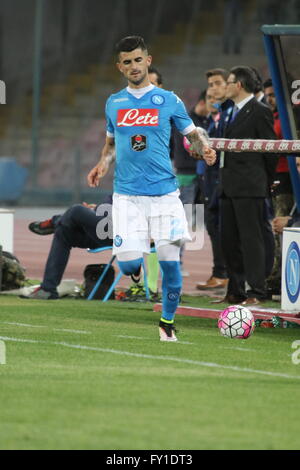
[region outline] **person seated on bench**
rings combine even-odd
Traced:
[[[105,214],[105,208],[104,204],[99,207],[95,204],[88,204],[84,203],[81,205],[75,205],[70,208],[62,215],[55,215],[50,219],[43,221],[35,221],[29,224],[29,230],[38,235],[54,235],[47,261],[41,285],[35,289],[32,293],[27,296],[21,296],[24,298],[50,300],[58,298],[57,287],[60,283],[64,274],[69,258],[71,250],[74,247],[95,249],[107,246],[112,246],[112,238],[99,239],[96,232],[97,224],[107,218],[104,230],[112,232],[112,223],[111,210],[105,215],[95,215],[98,213]],[[159,299],[158,292],[158,284],[159,270],[156,253],[152,253],[147,256],[148,274],[148,284],[150,291],[151,299],[155,300]],[[126,292],[126,299],[131,300],[138,300],[144,292],[144,286],[139,279],[135,279],[133,283]],[[111,196],[106,203],[110,205],[113,202]]]
[[[82,205],[78,204],[71,207],[62,215],[54,215],[51,219],[44,221],[37,221],[29,224],[29,229],[33,232],[39,235],[45,235],[54,234],[41,285],[34,290],[31,294],[25,297],[31,299],[47,300],[58,299],[57,287],[61,281],[68,262],[71,250],[74,247],[95,249],[101,247],[112,246],[112,239],[107,237],[112,231],[112,223],[111,210],[105,211],[110,203],[106,204],[100,205],[82,203]],[[97,225],[102,221],[106,234],[100,239],[97,234]]]

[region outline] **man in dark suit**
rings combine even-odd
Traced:
[[[273,181],[277,160],[274,155],[255,153],[248,153],[222,152],[220,159],[221,230],[221,239],[229,277],[227,294],[224,300],[230,303],[241,303],[245,305],[255,305],[265,298],[265,280],[266,274],[264,232],[265,213],[264,208],[265,198],[269,196],[269,189]],[[273,127],[273,117],[270,109],[255,99],[255,77],[252,70],[244,65],[231,69],[227,82],[227,97],[235,103],[233,110],[224,130],[224,137],[232,139],[276,139]],[[246,280],[250,289],[246,292],[245,286]]]

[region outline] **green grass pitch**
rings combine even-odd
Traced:
[[[300,338],[298,329],[256,329],[252,337],[245,341],[226,339],[221,336],[215,320],[177,316],[178,343],[161,343],[158,338],[159,313],[153,313],[153,304],[91,301],[64,299],[56,301],[31,301],[8,296],[0,299],[0,336],[6,347],[6,364],[0,365],[0,449],[146,449],[180,450],[188,449],[299,449],[299,405],[300,365],[292,363],[292,343]]]

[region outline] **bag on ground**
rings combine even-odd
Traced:
[[[21,266],[20,262],[19,262],[18,258],[9,252],[3,251],[2,254],[1,261],[2,275],[1,290],[5,291],[6,290],[11,290],[20,288],[24,286],[26,279],[25,268]]]
[[[105,264],[91,264],[86,266],[83,274],[84,278],[83,289],[84,287],[84,297],[87,298],[94,287],[96,283],[103,271],[107,265]],[[94,296],[93,299],[103,299],[108,291],[115,278],[115,271],[113,266],[109,266],[109,268]],[[109,299],[112,300],[115,298],[115,292],[113,291]]]

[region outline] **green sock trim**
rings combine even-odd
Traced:
[[[168,324],[173,324],[174,322],[174,320],[169,321],[169,320],[164,319],[166,318],[161,317],[160,321],[161,321]]]
[[[154,253],[150,253],[147,258],[147,262],[148,272],[147,276],[148,280],[148,286],[151,291],[155,293],[157,292],[158,288],[159,268],[160,270],[157,254],[155,251]]]

